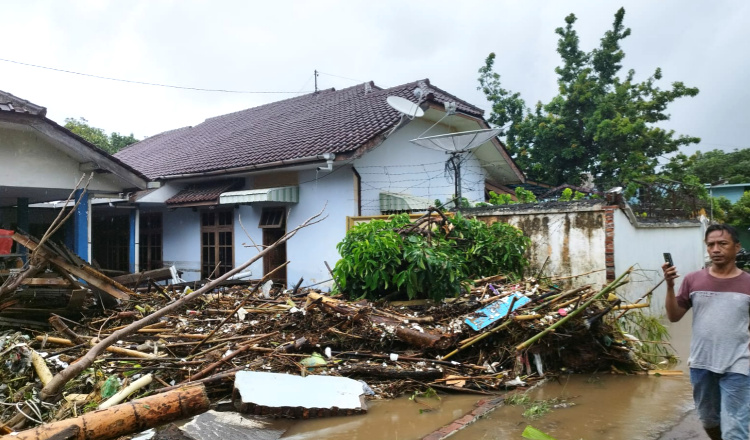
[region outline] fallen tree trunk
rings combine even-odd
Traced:
[[[105,409],[90,412],[78,417],[41,425],[35,428],[0,437],[0,440],[47,440],[53,438],[85,440],[105,440],[144,430],[155,426],[202,413],[208,410],[210,404],[204,386],[201,384],[177,389],[169,392],[154,395]]]

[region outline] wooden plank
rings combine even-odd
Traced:
[[[60,257],[49,252],[43,247],[38,251],[49,263],[85,281],[90,285],[115,298],[121,300],[128,300],[133,292],[127,289],[123,290],[118,289],[113,285],[113,281],[102,274],[95,275],[90,272],[97,272],[91,268],[87,270],[70,264]],[[16,232],[13,236],[13,240],[26,247],[31,251],[36,251],[38,244],[30,238]]]
[[[150,279],[156,281],[171,279],[171,275],[170,268],[166,267],[158,269],[136,273],[122,275],[114,277],[112,279],[124,285],[129,286],[137,284],[135,283],[144,284]]]
[[[72,284],[68,280],[61,278],[28,278],[23,280],[22,284],[29,286],[51,286],[68,287],[72,287]]]

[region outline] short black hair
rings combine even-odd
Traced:
[[[726,231],[731,237],[734,243],[738,243],[740,242],[738,233],[736,229],[732,226],[727,224],[712,224],[706,229],[705,238],[706,240],[711,232],[718,231]]]

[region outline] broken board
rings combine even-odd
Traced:
[[[518,292],[513,292],[508,296],[500,300],[494,302],[488,306],[478,310],[471,314],[465,319],[465,323],[475,330],[478,331],[505,317],[510,313],[530,302],[529,298]],[[514,307],[509,311],[512,302]],[[516,301],[513,303],[514,297]]]
[[[359,414],[367,411],[362,382],[344,377],[314,375],[305,377],[286,374],[249,371],[238,371],[235,376],[233,399],[236,408],[242,413],[280,417],[301,418],[311,418]]]

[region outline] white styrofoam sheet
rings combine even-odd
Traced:
[[[278,373],[246,371],[238,371],[235,376],[235,389],[239,391],[243,403],[252,403],[260,406],[275,407],[329,408],[336,407],[340,409],[365,410],[361,397],[364,393],[362,383],[356,380],[343,377],[315,375],[304,377]]]

